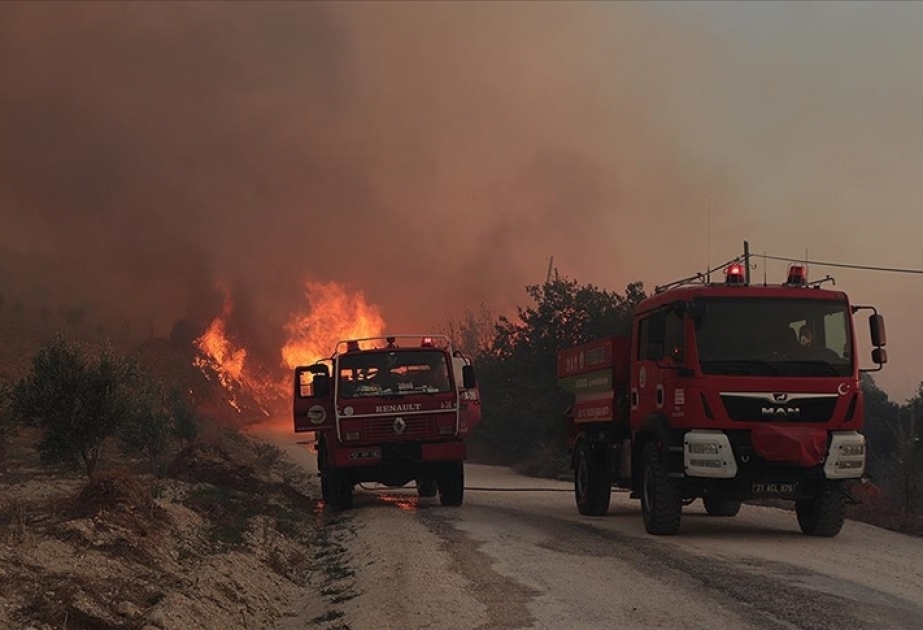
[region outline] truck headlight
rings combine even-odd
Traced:
[[[865,444],[854,444],[844,444],[840,445],[841,455],[846,457],[861,456],[865,455]]]

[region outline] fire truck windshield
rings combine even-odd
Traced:
[[[438,350],[384,350],[380,351],[368,351],[344,355],[339,358],[339,397],[344,398],[356,398],[370,396],[402,396],[410,394],[438,394],[452,391],[445,353]]]
[[[853,354],[850,318],[846,301],[796,298],[702,298],[702,316],[696,320],[696,342],[702,373],[735,375],[843,377],[852,374]]]

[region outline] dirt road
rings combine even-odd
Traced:
[[[330,531],[327,549],[319,552],[331,561],[317,587],[322,596],[285,628],[303,627],[306,619],[317,627],[363,630],[426,628],[454,629],[497,628],[595,629],[600,628],[758,628],[762,629],[923,628],[923,541],[850,521],[836,539],[816,539],[800,535],[792,512],[747,505],[736,518],[711,518],[698,503],[685,509],[681,536],[657,539],[644,533],[638,503],[616,492],[608,515],[599,519],[578,516],[569,483],[525,478],[502,468],[468,464],[464,506],[444,509],[436,499],[418,499],[412,489],[357,489],[355,510],[326,517]],[[267,436],[307,466],[315,466],[313,453],[283,433]]]

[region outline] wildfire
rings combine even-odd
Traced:
[[[222,285],[218,286],[224,293],[223,310],[212,322],[196,343],[201,355],[195,359],[194,364],[208,374],[206,367],[215,372],[221,385],[227,392],[227,402],[240,413],[241,408],[238,402],[235,390],[239,388],[244,372],[244,365],[247,354],[245,348],[235,346],[228,338],[226,332],[226,326],[232,312],[233,304],[229,291]]]
[[[286,325],[287,341],[281,350],[282,362],[291,369],[299,365],[306,365],[331,354],[337,341],[345,338],[380,336],[384,328],[384,322],[377,308],[367,303],[362,292],[351,292],[339,284],[308,282],[305,287],[308,305],[306,311],[292,316]],[[216,378],[224,390],[226,402],[239,412],[257,408],[267,417],[291,392],[290,374],[278,382],[274,375],[279,367],[262,365],[249,359],[245,348],[228,336],[228,326],[233,310],[233,299],[227,287],[219,285],[224,294],[222,311],[195,342],[200,353],[193,363],[210,379]]]
[[[223,289],[225,294],[222,313],[214,319],[205,332],[197,341],[197,345],[202,352],[221,368],[221,372],[237,380],[242,378],[244,363],[247,354],[245,349],[241,347],[235,348],[226,336],[226,325],[232,311],[233,305],[228,289]]]
[[[336,283],[306,282],[306,295],[309,305],[307,313],[294,315],[285,328],[290,338],[282,349],[283,362],[290,368],[313,363],[317,360],[331,355],[337,342],[343,339],[379,336],[383,334],[385,323],[377,307],[366,302],[364,294],[360,292],[350,292],[344,287]]]

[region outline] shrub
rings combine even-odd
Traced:
[[[82,346],[70,344],[60,335],[34,356],[29,373],[13,389],[10,408],[13,419],[43,429],[43,435],[37,446],[42,460],[46,464],[82,465],[88,477],[92,477],[96,469],[104,443],[113,435],[119,422],[126,414],[129,402],[128,391],[136,379],[137,371],[133,363],[106,347],[95,357],[90,357]]]

